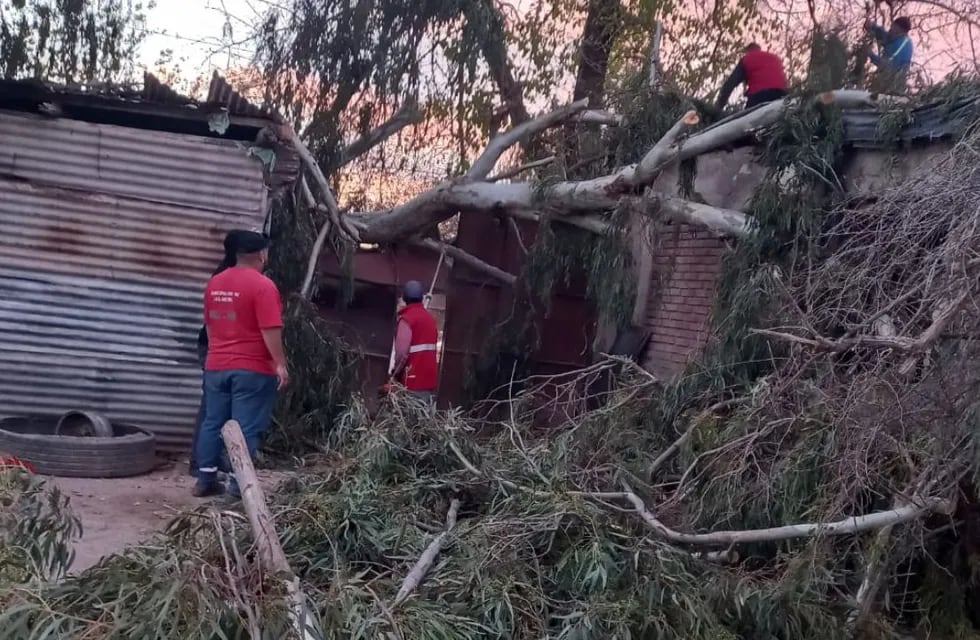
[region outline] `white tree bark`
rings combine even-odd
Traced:
[[[483,153],[476,159],[465,176],[468,180],[485,180],[492,171],[501,156],[507,149],[537,133],[562,123],[586,110],[588,104],[588,100],[580,100],[542,116],[526,121],[491,139]]]
[[[231,420],[224,424],[221,432],[242,496],[242,501],[251,526],[260,564],[271,574],[280,574],[285,580],[285,586],[291,608],[290,615],[296,640],[320,640],[321,635],[307,606],[305,597],[284,553],[261,487],[254,469],[240,425],[237,421]]]
[[[610,112],[597,110],[588,110],[581,113],[573,119],[578,122],[590,124],[596,124],[610,126],[622,126],[625,122],[624,116]]]
[[[648,80],[649,87],[653,89],[657,88],[661,82],[660,72],[661,60],[660,55],[663,32],[663,26],[662,22],[657,20],[653,36],[651,48],[650,65]]]
[[[673,163],[693,158],[736,141],[755,131],[772,126],[794,102],[790,100],[769,103],[733,116],[690,136],[684,137],[699,120],[694,112],[687,113],[636,165],[626,166],[609,175],[582,181],[566,181],[544,186],[523,182],[504,184],[495,181],[509,176],[507,172],[493,178],[489,177],[507,149],[535,134],[573,119],[606,119],[607,115],[587,111],[584,99],[527,121],[493,138],[465,175],[447,180],[403,204],[384,211],[364,212],[342,216],[323,176],[310,165],[313,159],[297,139],[297,148],[319,187],[332,223],[350,237],[364,242],[383,243],[402,241],[461,212],[499,214],[528,219],[537,219],[540,211],[546,210],[553,217],[602,234],[609,228],[600,216],[616,209],[627,198],[634,198],[652,185],[661,171]],[[743,237],[752,232],[754,221],[743,213],[688,201],[670,195],[647,191],[645,198],[652,210],[671,219],[706,228],[725,236]],[[874,108],[891,104],[892,97],[848,90],[823,93],[816,100],[844,108]]]
[[[673,543],[706,546],[726,546],[764,542],[770,542],[824,535],[834,536],[852,534],[875,530],[913,520],[933,513],[949,511],[950,502],[940,498],[915,498],[906,505],[886,511],[857,516],[838,521],[819,523],[806,523],[762,529],[731,531],[717,531],[699,534],[679,532],[664,525],[648,510],[642,500],[626,485],[625,498],[644,521],[660,538]]]
[[[424,114],[414,101],[408,101],[390,118],[376,128],[356,139],[341,152],[339,160],[334,170],[341,168],[387,140],[408,126],[421,123],[424,119]]]
[[[575,193],[579,202],[588,200],[591,206],[562,207],[570,196],[566,193],[556,198],[547,190],[539,198],[534,186],[528,183],[463,182],[443,185],[387,213],[357,214],[351,216],[362,227],[361,238],[367,242],[382,242],[412,233],[419,220],[425,220],[427,224],[436,224],[450,212],[462,211],[505,214],[526,219],[538,220],[539,211],[546,208],[557,219],[600,233],[607,229],[608,225],[593,215],[583,217],[582,212],[607,211],[617,207],[621,200],[607,196],[602,191],[584,190]],[[710,229],[722,235],[743,236],[750,232],[753,224],[750,217],[740,212],[692,202],[669,195],[650,192],[643,200],[645,208],[659,212],[667,218]]]

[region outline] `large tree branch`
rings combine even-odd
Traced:
[[[576,103],[526,122],[494,138],[465,176],[446,181],[403,204],[388,210],[344,216],[344,222],[356,229],[364,242],[392,242],[416,235],[421,229],[443,221],[463,211],[479,212],[535,219],[543,209],[556,218],[601,232],[607,228],[595,217],[618,208],[625,198],[635,198],[652,185],[659,173],[672,163],[689,159],[734,142],[753,132],[773,125],[794,100],[773,102],[739,114],[688,137],[683,137],[697,122],[696,114],[688,113],[635,165],[627,166],[609,175],[589,180],[560,182],[540,187],[527,183],[504,184],[488,182],[488,176],[506,149],[536,133],[580,115],[586,110],[583,102]],[[718,234],[739,237],[752,232],[753,220],[741,212],[688,201],[663,194],[647,192],[644,205],[670,219],[710,229]],[[822,94],[817,101],[846,108],[882,105],[889,98],[859,91],[839,91]]]
[[[578,197],[591,200],[592,208],[568,207],[564,198],[554,199],[546,188],[540,195],[533,184],[520,183],[460,182],[443,184],[390,211],[348,216],[361,226],[361,239],[366,242],[386,242],[405,237],[420,228],[437,223],[461,211],[510,215],[527,219],[536,219],[540,210],[545,209],[557,219],[598,232],[604,231],[607,227],[600,219],[596,225],[594,214],[586,216],[583,212],[608,211],[619,205],[621,201],[601,193],[580,191]],[[651,193],[640,201],[643,206],[669,219],[711,229],[722,235],[745,236],[752,228],[752,220],[743,213],[688,201],[664,194]]]
[[[505,151],[519,142],[528,139],[535,134],[555,126],[584,111],[588,105],[588,100],[579,100],[542,116],[527,121],[513,127],[509,130],[492,138],[484,151],[474,162],[465,177],[470,180],[485,180],[495,166],[501,156]]]
[[[717,531],[699,534],[680,532],[666,526],[649,511],[642,500],[624,483],[626,491],[624,497],[648,526],[661,538],[672,543],[705,546],[725,546],[786,540],[824,535],[845,535],[880,529],[920,518],[933,513],[949,511],[950,501],[939,498],[918,498],[910,500],[909,504],[886,511],[872,513],[831,522],[817,523],[806,523],[761,529],[730,531]]]
[[[349,145],[343,149],[334,170],[340,169],[393,136],[406,127],[421,123],[424,119],[424,114],[417,106],[414,101],[409,101],[404,105],[389,119],[374,129],[366,133],[355,140]]]
[[[517,279],[514,275],[487,263],[473,255],[453,245],[430,239],[421,239],[413,242],[416,246],[424,247],[436,252],[442,252],[451,257],[456,261],[482,273],[486,274],[509,286],[513,286]]]
[[[653,207],[657,213],[672,221],[709,229],[717,235],[729,237],[745,237],[752,232],[755,222],[753,218],[737,210],[727,209],[699,203],[669,195],[652,192],[648,192],[645,199],[648,207]]]
[[[318,188],[321,201],[317,206],[326,211],[331,222],[355,242],[359,241],[359,233],[354,227],[342,220],[339,206],[325,176],[309,150],[299,137],[295,131],[290,130],[289,134],[293,145],[306,169],[313,178],[315,183]],[[304,193],[309,190],[304,187]]]

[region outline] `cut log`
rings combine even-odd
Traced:
[[[637,165],[630,179],[631,186],[649,185],[655,180],[671,153],[672,148],[677,146],[682,135],[688,132],[700,122],[697,112],[689,111],[676,123],[666,133],[642,159]]]
[[[291,615],[295,636],[300,640],[320,640],[321,636],[315,622],[306,604],[306,599],[282,549],[263,491],[256,475],[243,433],[238,421],[230,420],[222,427],[222,437],[242,496],[242,500],[251,527],[260,564],[266,571],[282,576],[285,581],[285,589],[290,602]]]

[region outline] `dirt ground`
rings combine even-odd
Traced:
[[[186,460],[167,463],[150,474],[133,478],[109,479],[46,478],[68,495],[73,511],[81,518],[83,535],[75,544],[76,556],[70,571],[79,572],[97,563],[101,558],[148,539],[153,533],[159,531],[180,511],[196,507],[208,501],[191,496],[194,479],[188,475]],[[258,475],[267,495],[287,474],[283,472],[259,470]]]

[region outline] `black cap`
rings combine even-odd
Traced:
[[[256,232],[245,230],[233,230],[228,236],[234,235],[233,243],[238,254],[248,255],[261,252],[269,247],[269,239],[263,234]],[[228,240],[226,236],[226,247]]]
[[[911,23],[910,18],[904,16],[896,18],[892,23],[906,33],[911,32]]]

